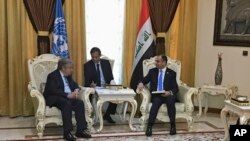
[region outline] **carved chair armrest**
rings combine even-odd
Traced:
[[[195,88],[187,86],[185,83],[183,83],[179,86],[180,90],[179,97],[180,97],[180,101],[185,103],[185,111],[191,115],[194,110],[194,106],[193,104],[192,97],[193,95],[198,93],[198,90]]]
[[[145,113],[147,113],[145,112],[149,109],[147,109],[151,99],[151,94],[148,88],[144,88],[143,90],[139,90],[139,89],[136,90],[137,94],[141,94],[143,98],[140,108],[140,110],[142,114]]]
[[[45,115],[46,105],[45,99],[42,93],[40,93],[35,87],[34,88],[30,82],[28,85],[28,89],[30,93],[30,97],[31,95],[33,105],[35,112],[36,119],[44,119]]]

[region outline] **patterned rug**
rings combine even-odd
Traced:
[[[144,134],[144,132],[137,132],[125,133],[105,134],[92,134],[92,138],[90,139],[86,139],[89,141],[167,141],[165,140],[172,141],[217,141],[221,140],[224,136],[224,132],[220,131],[212,132],[203,132],[183,133],[179,133],[175,135],[169,135],[169,132],[166,131],[162,132],[154,132],[152,137],[146,137]],[[44,136],[42,139],[37,137],[33,137],[25,139],[26,140],[44,140],[48,141],[52,140],[56,140],[60,141],[63,140],[62,136],[58,136],[60,135],[56,136]],[[80,141],[83,140],[87,140],[85,139],[76,139]]]
[[[169,135],[169,124],[155,124],[155,125],[153,129],[153,136],[151,137],[147,137],[145,136],[145,132],[140,131],[134,132],[125,129],[128,129],[128,125],[124,125],[122,124],[118,125],[106,124],[106,125],[101,133],[92,133],[92,138],[87,140],[89,141],[163,141],[167,140],[174,141],[217,141],[223,138],[224,134],[223,129],[218,128],[214,125],[211,124],[207,122],[195,122],[195,125],[200,125],[200,131],[188,130],[187,129],[186,123],[177,123],[177,134],[173,136]],[[31,135],[27,135],[25,136],[25,140],[63,140],[63,138],[61,133],[63,128],[59,127],[50,127],[45,130],[45,134],[42,138],[38,138],[35,134]],[[78,139],[79,141],[83,140],[87,139]],[[135,127],[140,125],[135,124]]]

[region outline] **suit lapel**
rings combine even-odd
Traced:
[[[59,80],[59,85],[63,90],[64,92],[64,83],[61,75],[59,69],[57,72],[58,82]]]
[[[164,83],[166,79],[167,81],[169,77],[169,72],[168,67],[165,72],[164,81]]]
[[[90,72],[93,71],[93,82],[94,80],[96,84],[97,80],[97,72],[95,64],[92,60],[91,63],[91,67]]]
[[[157,67],[156,71],[155,75],[156,73],[155,79],[156,77],[156,90],[157,88],[158,82],[159,70]]]
[[[105,69],[106,65],[105,66],[104,62],[101,58],[100,62],[103,76],[105,81],[107,80],[106,76],[106,72],[105,74],[106,71],[106,67]]]
[[[164,86],[169,87],[168,84],[169,86],[169,82],[168,82],[170,78],[170,73],[168,68],[167,68],[165,73],[164,82]]]

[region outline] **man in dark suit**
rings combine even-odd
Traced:
[[[90,87],[103,86],[107,84],[111,84],[109,83],[114,79],[110,63],[109,61],[104,59],[100,59],[101,54],[101,50],[99,48],[95,47],[93,47],[90,52],[91,56],[92,59],[86,63],[84,65],[84,71],[85,83],[85,87]],[[115,114],[116,110],[117,104],[112,103],[110,102],[106,112],[103,118],[109,122],[110,123],[115,123],[115,121],[111,118],[110,114]]]
[[[73,130],[72,121],[72,111],[76,112],[75,113],[75,118],[77,122],[77,126],[76,137],[83,138],[91,138],[91,134],[90,136],[86,131],[87,127],[87,123],[85,119],[85,112],[84,105],[83,101],[79,99],[79,91],[80,89],[77,83],[73,80],[71,76],[73,72],[73,66],[72,62],[68,59],[60,59],[58,63],[58,68],[54,71],[48,75],[44,93],[46,104],[51,107],[56,107],[61,110],[62,117],[63,123],[64,135],[64,139],[71,141],[75,141],[75,137],[71,134],[71,130]]]
[[[164,91],[163,93],[159,94],[151,94],[152,107],[151,108],[149,116],[148,124],[145,135],[150,136],[152,135],[152,127],[154,123],[159,109],[162,104],[166,104],[171,126],[170,130],[170,134],[172,135],[176,134],[175,117],[176,113],[175,104],[176,94],[178,91],[178,86],[176,80],[176,73],[172,70],[168,68],[167,67],[167,57],[163,55],[161,56],[157,56],[155,62],[156,66],[157,67],[150,70],[146,77],[144,77],[142,81],[138,84],[138,89],[141,90],[144,88],[144,85],[150,82],[150,91]]]

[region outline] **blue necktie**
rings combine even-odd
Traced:
[[[161,91],[163,90],[163,72],[161,68],[160,70],[160,75],[158,79],[158,90]]]

